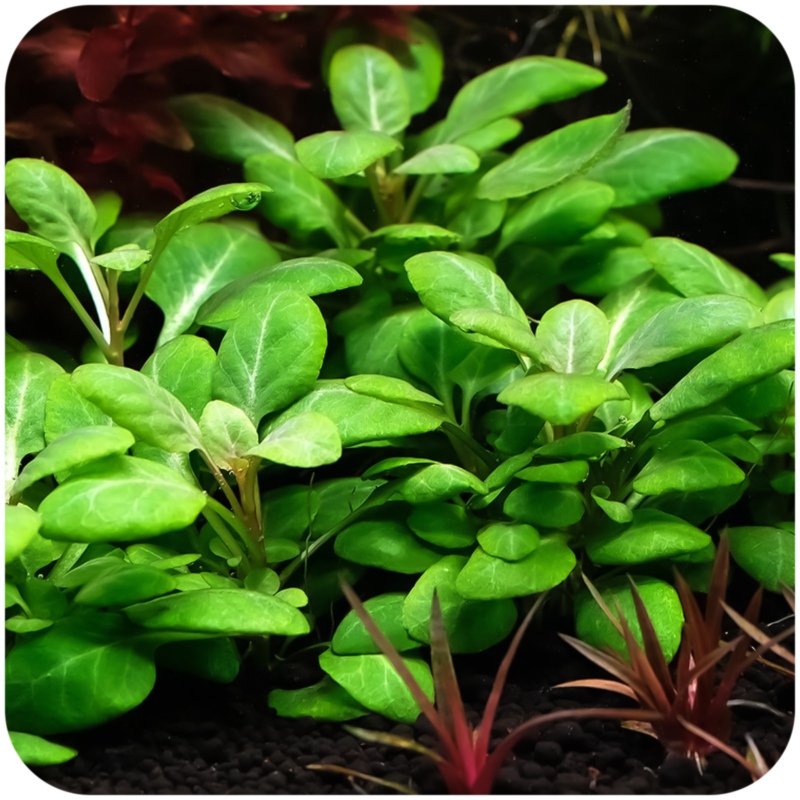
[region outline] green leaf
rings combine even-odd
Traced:
[[[457,138],[455,143],[466,147],[482,155],[499,148],[504,144],[516,138],[523,131],[523,126],[520,121],[512,117],[507,117],[496,120],[481,128],[469,132]]]
[[[39,506],[42,522],[42,533],[50,539],[73,541],[129,541],[146,538],[181,529],[192,523],[205,505],[205,494],[189,484],[170,468],[143,459],[126,456],[112,456],[101,461],[92,462],[48,495]]]
[[[513,490],[507,497],[503,506],[504,513],[515,520],[536,526],[565,528],[574,524],[582,518],[585,511],[584,503],[581,493],[575,486],[544,483],[540,484],[526,483]]]
[[[130,432],[122,428],[101,425],[79,429],[58,438],[42,450],[22,471],[14,486],[14,493],[19,494],[40,479],[61,472],[65,472],[110,455],[121,455],[133,446],[135,440]]]
[[[244,410],[256,426],[265,414],[283,408],[312,389],[321,367],[327,343],[325,324],[317,305],[307,297],[293,291],[280,291],[271,295],[263,306],[247,308],[229,328],[219,347],[217,362],[212,374],[212,389],[215,399],[221,399]]]
[[[289,485],[264,493],[261,498],[265,522],[265,538],[286,538],[299,540],[310,527],[320,508],[319,494],[309,486],[293,486]]]
[[[541,56],[519,58],[487,71],[467,83],[455,96],[438,137],[438,141],[452,141],[468,133],[485,127],[496,120],[536,108],[541,105],[571,98],[604,83],[606,79],[602,72],[567,59]]]
[[[585,374],[592,375],[605,353],[609,335],[609,326],[606,317],[599,308],[583,300],[571,300],[552,307],[542,317],[536,332],[536,336],[541,352],[541,360],[556,372]]]
[[[506,201],[497,202],[470,198],[466,205],[459,208],[454,215],[447,219],[448,227],[460,234],[465,243],[463,247],[475,248],[475,241],[494,233],[502,224],[506,216],[507,206]]]
[[[22,761],[29,766],[46,766],[60,764],[68,761],[77,756],[78,751],[68,747],[54,743],[35,735],[9,730],[8,734],[15,751]]]
[[[19,557],[36,536],[41,524],[41,517],[39,513],[25,505],[19,504],[12,506],[6,505],[5,510],[5,563],[7,564]]]
[[[439,226],[425,223],[410,223],[408,224],[395,224],[382,227],[376,230],[362,240],[362,247],[375,247],[377,261],[381,266],[402,273],[405,262],[416,254],[447,248],[461,240],[460,235]]]
[[[119,247],[109,252],[98,255],[91,259],[92,263],[104,268],[122,272],[135,271],[151,260],[151,251],[142,249],[138,244],[131,243]]]
[[[530,328],[529,324],[504,314],[483,308],[474,308],[457,311],[451,315],[450,322],[463,331],[479,335],[483,343],[487,344],[491,342],[492,346],[505,348],[525,355],[538,361],[541,357],[540,347]]]
[[[223,401],[216,400],[208,403],[202,413],[199,424],[203,445],[213,461],[221,468],[233,471],[238,468],[237,460],[244,459],[249,450],[258,444],[258,432],[244,411]]]
[[[703,442],[688,440],[678,440],[655,452],[633,481],[633,490],[644,495],[658,495],[674,491],[687,493],[737,484],[745,480],[745,473],[731,460]]]
[[[785,319],[795,319],[796,305],[796,298],[794,288],[779,292],[771,298],[763,310],[765,323],[769,323]]]
[[[289,260],[260,269],[253,273],[228,283],[216,292],[199,308],[195,319],[201,324],[226,329],[249,306],[261,303],[270,295],[280,290],[293,290],[309,296],[324,294],[359,285],[364,281],[357,271],[343,262],[327,258],[308,257]]]
[[[280,261],[278,254],[266,241],[229,226],[207,223],[195,226],[175,236],[164,251],[148,282],[146,293],[164,312],[165,321],[157,345],[164,344],[190,328],[198,311],[206,300],[233,281],[251,276],[258,271]]]
[[[674,588],[664,581],[647,576],[636,575],[634,580],[654,627],[665,658],[669,662],[678,650],[684,618],[680,600]],[[627,650],[624,640],[589,592],[585,590],[577,595],[575,602],[575,626],[578,637],[595,648],[611,647],[626,656]],[[598,585],[598,590],[611,611],[618,617],[616,603],[618,602],[637,642],[643,646],[630,584],[627,577],[619,577]]]
[[[583,482],[589,476],[589,465],[585,460],[572,461],[534,466],[523,469],[515,473],[515,477],[528,481],[543,483],[558,483],[575,484]]]
[[[294,636],[306,634],[310,629],[309,623],[299,610],[278,598],[261,593],[242,589],[210,589],[182,592],[128,607],[123,611],[133,623],[149,630],[184,632],[237,636],[258,636],[279,635]]]
[[[352,391],[392,403],[414,407],[419,407],[419,404],[438,406],[442,405],[441,401],[429,394],[417,389],[411,384],[401,379],[377,374],[359,374],[344,379],[345,386]],[[430,409],[431,413],[435,413],[435,409]]]
[[[480,158],[474,151],[462,145],[454,144],[439,144],[417,153],[391,171],[396,174],[407,175],[437,175],[475,172],[480,167]]]
[[[611,491],[609,487],[602,484],[593,487],[591,491],[591,497],[605,514],[608,518],[617,523],[626,524],[633,520],[633,512],[625,503],[610,500]]]
[[[44,239],[25,233],[9,230],[5,230],[5,270],[27,269],[39,270],[49,277],[56,275],[59,250]]]
[[[626,129],[630,118],[630,104],[617,113],[592,118],[573,123],[523,145],[506,160],[489,171],[481,180],[476,190],[476,197],[497,200],[525,196],[549,187],[585,169],[613,146]]]
[[[551,443],[544,445],[537,450],[537,455],[545,457],[568,458],[597,458],[609,451],[626,448],[630,445],[625,439],[605,433],[589,431],[584,431],[566,436]]]
[[[307,412],[289,418],[279,425],[273,427],[265,438],[247,451],[247,456],[255,456],[288,466],[309,468],[333,463],[341,457],[342,448],[338,430],[334,422],[322,414],[315,412]]]
[[[166,390],[182,403],[193,419],[198,420],[205,406],[211,399],[211,375],[216,359],[216,353],[205,339],[189,335],[180,335],[161,346],[150,356],[142,367],[142,373],[152,379],[159,386]]]
[[[409,96],[400,66],[394,58],[383,50],[367,45],[351,45],[338,50],[331,60],[329,82],[332,102],[335,112],[343,127],[348,130],[364,130],[381,132],[391,136],[401,132],[408,126],[411,114]]]
[[[633,521],[625,526],[609,523],[601,530],[593,532],[586,539],[586,551],[595,564],[636,564],[670,558],[695,552],[707,547],[711,540],[710,536],[676,516],[654,509],[638,509],[633,512]]]
[[[57,376],[64,374],[64,370],[52,360],[40,354],[28,352],[11,352],[6,355],[5,368],[5,485],[7,497],[16,478],[20,463],[25,456],[38,452],[44,448],[45,406],[50,385]]]
[[[301,235],[323,230],[338,247],[347,247],[350,242],[344,231],[345,207],[329,187],[296,162],[287,160],[277,155],[267,153],[249,157],[244,164],[245,176],[252,180],[268,179],[272,192],[262,197],[260,210],[272,223],[294,235]]]
[[[414,506],[407,520],[408,527],[420,538],[438,547],[449,549],[456,549],[471,546],[475,543],[476,535],[476,530],[474,525],[470,520],[463,506],[444,502],[435,501],[430,503],[419,503]]]
[[[344,381],[332,380],[318,381],[313,390],[269,424],[268,432],[290,418],[309,411],[319,412],[332,420],[338,428],[343,448],[371,441],[379,441],[427,432],[437,429],[442,421],[439,415],[407,406],[399,405],[354,392],[345,386]]]
[[[491,556],[480,547],[475,550],[457,577],[455,585],[457,592],[466,598],[480,600],[492,600],[525,596],[547,590],[562,583],[572,571],[576,563],[575,555],[559,536],[550,535],[543,538],[539,546],[529,555],[518,561],[510,562]]]
[[[750,278],[742,272],[703,248],[675,238],[667,237],[655,237],[646,241],[642,246],[644,253],[653,264],[655,271],[680,293],[687,297],[715,294],[727,294],[742,297],[750,301],[760,308],[766,304],[766,297],[762,289]]]
[[[149,648],[136,641],[134,630],[119,615],[111,613],[73,614],[56,622],[42,634],[18,643],[8,654],[6,662],[7,697],[6,714],[9,728],[41,735],[55,734],[99,725],[139,705],[152,690],[155,680],[155,670]]]
[[[146,375],[128,368],[101,364],[87,364],[78,367],[72,374],[73,385],[83,397],[93,403],[120,425],[133,433],[136,439],[171,452],[187,452],[200,447],[200,435],[198,426],[185,407],[177,398]]]
[[[401,363],[399,356],[399,347],[406,325],[415,315],[416,309],[393,309],[385,315],[370,319],[346,332],[344,336],[345,358],[348,372],[354,375],[365,374],[378,374],[410,381],[411,376]]]
[[[117,222],[123,203],[122,199],[117,193],[110,191],[91,195],[91,199],[95,208],[97,216],[90,241],[91,246],[96,253],[97,250],[97,243]]]
[[[750,420],[758,420],[775,413],[782,413],[793,400],[795,379],[795,369],[787,369],[754,383],[738,388],[728,395],[725,401],[726,406],[735,413]]]
[[[312,717],[316,720],[325,720],[337,722],[348,721],[366,715],[370,711],[356,701],[347,691],[326,675],[322,681],[307,687],[292,690],[274,689],[268,695],[269,705],[282,717],[292,718],[303,717]]]
[[[477,538],[482,549],[490,555],[508,561],[518,561],[531,553],[538,547],[540,540],[539,532],[532,526],[527,524],[496,522],[486,526],[479,531]]]
[[[484,482],[469,472],[455,465],[449,464],[434,463],[427,466],[396,484],[396,491],[408,502],[413,504],[434,502],[440,500],[446,500],[463,493],[486,494],[488,490]]]
[[[405,265],[410,282],[425,306],[435,315],[447,322],[455,312],[469,309],[482,308],[502,314],[527,325],[527,316],[504,283],[494,272],[469,258],[452,253],[438,251],[414,255]],[[484,341],[484,337],[475,334],[475,339],[491,345],[493,340]]]
[[[379,628],[399,652],[410,650],[419,647],[419,642],[411,639],[403,624],[403,605],[406,598],[405,593],[390,593],[377,596],[365,601],[364,606]],[[350,610],[335,631],[331,643],[332,651],[337,655],[360,655],[377,654],[382,652],[354,611]]]
[[[538,192],[508,216],[503,227],[497,253],[515,242],[521,242],[540,245],[545,244],[571,244],[582,235],[596,228],[602,221],[613,202],[615,192],[609,187],[598,182],[575,179]]]
[[[320,666],[335,681],[340,685],[361,705],[390,719],[408,723],[414,722],[419,715],[420,710],[408,689],[385,655],[369,655],[337,656],[330,650],[326,650],[319,657]],[[433,682],[429,667],[424,661],[407,657],[402,660],[430,700],[433,701]]]
[[[189,94],[170,98],[166,104],[179,117],[191,136],[196,149],[202,153],[237,163],[242,163],[250,156],[268,152],[288,160],[295,159],[293,136],[285,127],[269,116],[224,97],[213,94]]]
[[[684,413],[706,407],[722,399],[738,388],[755,383],[794,365],[794,320],[785,320],[765,325],[748,331],[710,355],[696,366],[649,410],[652,420],[670,419]]]
[[[401,143],[392,137],[374,130],[354,130],[352,131],[329,131],[312,135],[300,140],[296,144],[297,157],[302,165],[315,177],[325,179],[338,178],[356,174],[402,147]]]
[[[770,260],[782,268],[790,272],[795,272],[795,255],[787,253],[775,253],[770,256]]]
[[[437,593],[449,647],[452,653],[472,653],[482,651],[501,641],[511,632],[517,617],[515,603],[507,599],[484,601],[469,600],[461,596],[456,589],[456,580],[467,559],[463,556],[451,555],[443,558],[423,573],[406,597],[403,609],[403,623],[411,635],[423,642],[430,643],[431,611],[433,592]]]
[[[64,252],[70,243],[76,243],[86,251],[91,251],[90,243],[97,218],[95,206],[84,190],[63,170],[41,159],[27,158],[16,158],[6,163],[5,182],[6,194],[11,205],[20,217],[29,227],[31,233],[56,245]]]
[[[401,522],[394,520],[372,520],[354,523],[348,527],[337,536],[334,548],[337,555],[355,563],[407,574],[413,574],[422,572],[438,560],[442,555],[425,545]]]
[[[157,242],[155,249],[163,248],[170,239],[180,231],[208,220],[217,218],[238,210],[245,211],[255,208],[261,201],[263,195],[271,191],[270,187],[260,182],[251,181],[244,183],[234,183],[213,187],[194,196],[173,210],[156,224],[154,230]]]
[[[167,668],[181,673],[195,676],[205,680],[223,684],[232,683],[239,673],[241,658],[236,644],[229,638],[206,639],[170,642],[160,647],[156,653],[156,662],[158,669]]]
[[[625,207],[656,201],[682,192],[695,190],[715,185],[730,177],[738,164],[738,157],[728,146],[712,136],[692,131],[670,128],[656,128],[625,133],[616,144],[608,155],[588,171],[585,177],[610,185],[615,191],[614,207]]]
[[[173,591],[176,587],[175,579],[162,569],[145,565],[134,565],[120,560],[118,564],[114,565],[92,578],[84,584],[74,598],[74,602],[81,605],[104,607],[109,606],[121,606],[157,597]]]
[[[627,393],[621,384],[607,382],[599,378],[588,375],[544,372],[525,377],[510,384],[498,396],[498,401],[510,405],[520,406],[529,413],[556,425],[566,425],[574,422],[584,415],[594,411],[603,402],[628,398]]]
[[[607,370],[607,375],[615,375],[623,369],[637,369],[669,361],[702,348],[718,346],[753,327],[760,325],[763,318],[760,312],[750,301],[729,295],[707,295],[682,299],[670,304],[658,311],[643,323],[620,348]]]
[[[782,583],[792,589],[795,585],[795,537],[794,532],[781,527],[752,526],[728,528],[728,535],[731,554],[735,561],[755,579],[764,585],[769,591],[780,592]]]
[[[99,425],[113,425],[112,420],[93,404],[86,400],[74,387],[69,374],[62,373],[57,375],[50,385],[45,406],[45,419],[44,438],[48,444],[65,434],[76,429]]]

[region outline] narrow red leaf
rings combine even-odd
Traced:
[[[127,73],[129,48],[135,37],[135,31],[127,25],[116,25],[102,28],[95,28],[90,34],[77,62],[76,77],[81,92],[87,99],[97,102],[103,102],[109,99],[119,83]]]
[[[39,67],[44,76],[50,78],[60,78],[74,75],[76,70],[81,53],[89,37],[89,32],[79,30],[66,26],[59,25],[40,35],[26,37],[22,40],[17,48],[18,52],[28,54],[37,58]]]
[[[635,610],[643,641],[646,657],[662,687],[665,694],[668,698],[674,696],[675,690],[674,684],[657,635],[650,616],[646,608],[639,592],[633,580],[629,578]]]

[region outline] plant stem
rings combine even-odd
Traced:
[[[118,290],[119,272],[115,270],[106,270],[106,274],[109,295],[108,306],[110,333],[109,344],[106,355],[108,362],[122,367],[124,363],[124,331],[121,326],[119,316],[119,294]]]
[[[261,548],[261,559],[264,563],[259,563],[259,545],[253,540],[247,527],[228,509],[213,498],[207,497],[207,503],[213,510],[217,514],[235,531],[246,546],[253,560],[255,566],[265,566],[263,555],[263,548]]]
[[[111,334],[107,308],[108,296],[108,290],[99,269],[90,263],[89,257],[80,244],[74,243],[69,249],[69,255],[73,258],[83,277],[92,298],[100,324],[103,337],[105,343],[110,342]]]
[[[417,180],[408,198],[399,220],[400,224],[406,224],[410,222],[414,211],[425,190],[429,185],[431,180],[431,176],[420,176]]]
[[[377,172],[377,165],[373,164],[365,169],[365,175],[372,195],[375,202],[381,224],[383,226],[389,225],[392,221],[387,208],[384,198],[380,181]]]
[[[205,451],[199,450],[200,454],[214,476],[227,499],[234,513],[243,521],[245,517],[244,511],[230,486],[217,466]]]
[[[345,218],[359,237],[359,239],[363,239],[371,233],[370,229],[348,208],[345,213]]]
[[[451,435],[478,457],[488,468],[487,474],[497,466],[497,459],[487,451],[473,438],[460,427],[446,421],[442,425],[442,431],[449,435]]]
[[[124,332],[129,326],[135,311],[144,294],[147,285],[154,269],[169,240],[164,241],[157,239],[151,257],[143,269],[141,276],[131,299],[122,318],[121,323]]]
[[[209,524],[231,553],[236,557],[241,557],[240,566],[246,575],[250,570],[250,563],[245,553],[239,546],[235,539],[226,528],[221,518],[212,510],[207,507],[202,510],[203,515]]]
[[[92,339],[99,349],[105,354],[107,346],[103,333],[85,309],[72,289],[63,277],[57,268],[53,271],[48,270],[47,274],[53,283],[65,298],[83,324]]]

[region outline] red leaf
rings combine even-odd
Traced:
[[[148,164],[140,164],[138,168],[139,172],[151,188],[164,190],[172,194],[182,203],[185,199],[185,194],[181,188],[170,175]]]
[[[76,74],[78,85],[85,98],[97,102],[102,102],[110,98],[118,84],[128,71],[128,54],[135,35],[134,31],[126,25],[115,25],[109,27],[93,29],[78,59]]]
[[[60,26],[40,35],[28,37],[22,40],[18,47],[18,51],[38,58],[41,67],[46,77],[65,77],[75,73],[80,55],[89,36],[89,32],[76,30],[65,26]]]
[[[175,8],[158,8],[137,21],[135,28],[136,36],[131,46],[129,61],[129,74],[138,74],[156,70],[170,63],[195,54],[200,30],[196,22],[187,14]]]
[[[227,40],[208,37],[200,41],[200,52],[208,61],[225,75],[239,79],[254,79],[263,80],[274,85],[283,85],[306,89],[311,84],[297,75],[287,67],[275,46],[263,41],[243,41],[236,39]]]

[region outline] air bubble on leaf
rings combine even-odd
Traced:
[[[252,191],[243,196],[233,197],[229,198],[231,203],[237,210],[246,211],[250,210],[257,206],[261,199],[261,192]]]

